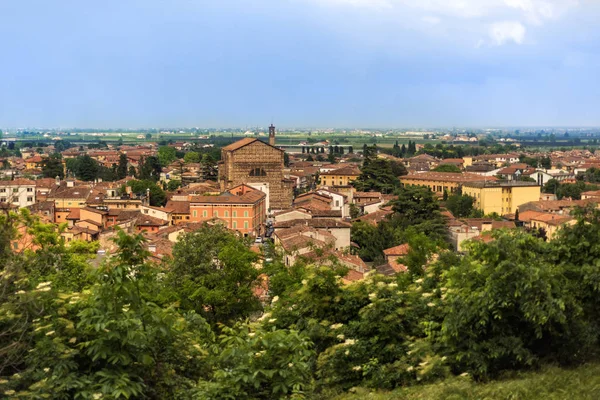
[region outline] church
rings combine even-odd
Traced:
[[[245,138],[222,148],[221,159],[219,166],[219,176],[220,188],[222,192],[242,184],[250,186],[267,193],[267,208],[271,210],[281,210],[290,208],[293,200],[293,181],[286,179],[284,175],[284,151],[275,147],[275,128],[272,124],[269,128],[269,144],[256,138]]]

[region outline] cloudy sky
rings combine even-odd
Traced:
[[[581,126],[600,126],[600,0],[106,0],[100,1],[62,0],[1,0],[0,9],[0,127],[122,127],[183,126],[220,127],[265,125],[273,121],[281,127]]]

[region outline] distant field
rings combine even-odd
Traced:
[[[388,392],[381,392],[359,389],[353,394],[339,395],[332,400],[360,400],[364,399],[375,400],[504,400],[593,400],[600,399],[600,364],[587,364],[574,369],[563,369],[555,367],[546,367],[542,371],[517,374],[508,379],[482,384],[474,383],[470,378],[452,378],[437,384],[419,386]]]

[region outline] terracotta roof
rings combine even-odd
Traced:
[[[282,151],[284,151],[276,148],[277,147],[272,146],[268,143],[258,140],[260,139],[254,138],[244,138],[242,139],[222,148],[222,150],[227,151],[234,151],[246,146],[255,142],[259,142],[265,145],[270,146],[278,150]]]
[[[190,202],[188,201],[175,201],[169,200],[164,209],[175,214],[189,214],[190,212]]]
[[[146,215],[141,214],[137,217],[136,221],[136,225],[141,226],[163,226],[168,224],[168,222],[164,220]]]
[[[453,182],[460,183],[471,182],[490,181],[494,181],[498,179],[494,177],[484,177],[480,175],[467,173],[436,172],[425,172],[421,173],[410,174],[400,177],[401,181],[411,180],[428,181],[436,181]]]
[[[401,244],[401,245],[386,249],[382,252],[387,256],[402,256],[407,255],[411,247],[407,244]]]
[[[83,222],[91,224],[98,227],[103,227],[103,224],[89,219],[84,219],[86,220],[79,220],[78,223],[82,223]]]
[[[278,229],[290,228],[298,225],[302,225],[309,226],[317,228],[350,228],[351,224],[347,222],[339,221],[333,219],[321,218],[315,219],[298,219],[286,221],[279,222],[275,223],[274,227]]]
[[[382,209],[359,217],[353,220],[354,221],[358,221],[367,222],[376,225],[380,222],[384,220],[388,215],[393,214],[393,211],[389,210],[384,210]]]
[[[70,212],[67,216],[66,219],[69,220],[79,220],[80,218],[80,209],[78,208],[72,208]]]
[[[0,181],[0,186],[35,186],[36,184],[34,180],[32,180],[21,178],[16,179],[7,181]]]
[[[329,176],[331,175],[336,176],[340,175],[351,176],[359,176],[361,172],[358,168],[349,166],[344,166],[346,167],[339,168],[334,170],[321,173],[322,176]]]

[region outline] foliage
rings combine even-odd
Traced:
[[[229,323],[247,317],[252,313],[260,310],[260,304],[253,292],[259,274],[254,264],[257,260],[257,255],[251,251],[245,243],[233,233],[220,225],[211,226],[205,225],[201,230],[182,236],[174,247],[172,264],[165,279],[169,289],[166,295],[171,301],[178,301],[184,310],[194,310],[212,324]]]
[[[160,146],[158,150],[158,158],[161,166],[165,167],[175,160],[176,160],[176,151],[175,147],[167,146]]]
[[[266,329],[257,324],[253,326],[240,325],[233,328],[223,327],[224,334],[220,336],[214,378],[209,382],[201,382],[195,398],[208,400],[229,399],[234,400],[243,399],[304,398],[312,391],[312,379],[311,362],[314,356],[311,341],[304,335],[296,331],[280,329]]]
[[[87,154],[79,157],[66,160],[66,164],[67,170],[73,173],[75,177],[84,181],[93,181],[97,179],[100,171],[100,167],[98,163]]]
[[[500,380],[483,384],[474,381],[467,375],[448,379],[440,383],[404,388],[388,392],[363,389],[353,390],[351,394],[345,394],[333,398],[336,400],[361,400],[367,398],[371,400],[443,400],[454,399],[469,400],[492,399],[509,399],[532,400],[544,399],[549,400],[562,400],[566,397],[573,400],[584,400],[596,398],[598,385],[600,385],[600,364],[586,364],[575,369],[562,369],[556,366],[546,366],[539,371],[509,374]]]
[[[573,311],[571,296],[564,291],[564,283],[557,266],[548,261],[549,246],[544,242],[524,233],[510,233],[500,231],[493,234],[495,240],[488,244],[473,242],[468,246],[469,254],[457,267],[449,270],[445,284],[446,292],[442,299],[446,309],[441,331],[440,343],[450,358],[451,363],[457,371],[468,371],[478,377],[495,376],[500,370],[534,366],[549,349],[546,345],[568,325],[569,311]]]
[[[127,182],[127,185],[131,187],[133,193],[139,196],[146,196],[147,192],[148,188],[150,192],[150,206],[164,206],[167,200],[166,195],[162,188],[153,181],[151,180],[131,180]]]
[[[181,187],[182,186],[182,182],[179,180],[170,180],[168,184],[167,185],[167,190],[170,191],[174,191]]]
[[[184,159],[185,163],[199,163],[201,158],[200,159],[200,155],[196,152],[192,151],[185,153]]]
[[[471,196],[459,194],[454,194],[449,196],[445,203],[446,208],[457,218],[469,217],[473,215],[475,210],[473,206],[474,204],[474,200]]]
[[[117,178],[118,180],[126,178],[128,173],[128,160],[126,155],[124,154],[120,154],[119,158],[119,162],[116,171]]]
[[[56,153],[43,160],[42,167],[42,173],[43,177],[50,178],[54,178],[58,176],[60,179],[64,179],[64,170],[62,162],[62,156],[58,153]]]
[[[439,165],[433,169],[434,172],[455,173],[461,173],[461,169],[457,166],[453,164],[442,164],[440,165]]]
[[[353,182],[353,186],[359,191],[378,191],[384,193],[390,193],[401,184],[400,183],[393,171],[391,163],[389,161],[382,159],[376,157],[376,150],[369,148],[367,150],[367,154],[364,158],[363,165],[361,169],[361,173],[357,179]]]
[[[162,167],[160,162],[158,158],[154,156],[149,156],[147,157],[142,157],[140,160],[136,177],[141,180],[151,180],[155,182],[159,180],[162,171]]]

